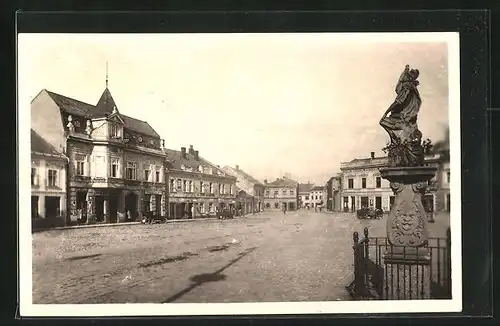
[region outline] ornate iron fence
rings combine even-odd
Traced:
[[[393,300],[432,299],[451,299],[451,235],[449,227],[446,238],[429,238],[425,247],[417,248],[391,245],[385,237],[370,237],[368,228],[364,228],[364,238],[360,240],[357,231],[353,235],[354,280],[346,288],[349,293],[354,300],[364,300],[389,299]],[[388,264],[384,259],[384,254],[398,251],[401,260]],[[404,258],[413,257],[419,257],[418,251],[426,251],[427,259],[410,263]]]

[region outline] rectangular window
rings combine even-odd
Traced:
[[[267,190],[266,189],[265,194],[268,198],[270,196],[270,192],[271,191]]]
[[[450,171],[447,171],[447,183],[450,183],[451,178]]]
[[[283,190],[283,196],[287,196],[288,195],[288,191],[287,190]]]
[[[200,193],[204,193],[205,192],[204,189],[204,182],[202,181],[200,181]]]
[[[145,169],[144,172],[144,181],[150,181],[150,179],[151,171],[147,169]]]
[[[294,190],[290,190],[290,194],[291,196],[295,195],[295,194]]]
[[[218,186],[218,193],[221,194],[222,192],[222,186],[220,183]]]
[[[175,192],[175,181],[174,179],[170,179],[170,191]]]
[[[51,187],[56,187],[57,185],[57,171],[55,170],[49,170],[48,173],[48,186]]]
[[[77,161],[76,171],[76,175],[83,176],[85,172],[85,170],[84,172],[85,162],[83,161]]]
[[[31,168],[31,186],[35,186],[36,184],[36,170],[35,168]]]
[[[362,178],[362,188],[366,188],[366,178]]]
[[[187,180],[183,180],[183,190],[184,192],[188,192],[188,185]]]
[[[309,196],[305,196],[305,200],[309,200]]]
[[[136,180],[137,178],[137,164],[134,162],[127,162],[126,177],[127,179],[132,180]]]
[[[278,197],[278,191],[274,191],[274,196],[277,197]]]
[[[160,181],[161,183],[160,178],[160,171],[156,170],[158,171],[155,171],[155,182],[159,183]]]
[[[118,159],[114,159],[112,160],[111,169],[111,177],[113,178],[117,178],[119,177],[118,173],[119,169],[119,161]]]
[[[209,186],[209,190],[210,194],[213,194],[214,192],[214,187],[213,183],[210,183]]]
[[[181,179],[177,179],[177,191],[182,191],[182,181]]]
[[[319,199],[322,200],[323,196],[319,196]]]
[[[229,187],[229,192],[231,196],[233,193],[233,187],[231,184]]]
[[[376,188],[381,188],[381,177],[376,177]]]
[[[315,194],[315,200],[319,199],[318,198],[317,194],[316,196]]]
[[[110,128],[110,138],[119,138],[120,136],[119,128],[120,129],[118,125],[113,123],[111,123],[109,124]]]
[[[189,192],[194,192],[194,185],[193,181],[189,181]]]
[[[354,187],[354,180],[352,179],[348,179],[348,187],[349,189],[353,189]]]

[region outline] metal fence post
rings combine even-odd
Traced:
[[[353,238],[354,246],[353,244],[354,265],[354,294],[355,298],[358,298],[360,293],[361,285],[360,283],[361,279],[359,261],[359,237],[358,232],[354,232],[353,234]]]
[[[450,299],[452,298],[452,293],[451,282],[452,284],[451,277],[451,231],[449,227],[448,228],[446,234],[446,277],[446,286],[445,288]]]

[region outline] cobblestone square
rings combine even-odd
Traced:
[[[231,220],[215,220],[146,225],[135,225],[46,231],[33,234],[33,304],[63,303],[102,303],[237,302],[310,301],[349,300],[345,287],[353,278],[352,234],[355,230],[361,234],[365,226],[369,227],[371,236],[385,236],[385,215],[383,220],[358,220],[353,213],[322,213],[302,210],[293,212],[269,212]],[[444,237],[449,221],[449,214],[436,215],[436,223],[430,224],[430,236]]]

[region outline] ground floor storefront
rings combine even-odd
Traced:
[[[266,199],[264,203],[265,207],[263,207],[267,210],[275,210],[277,209],[282,210],[293,211],[297,210],[298,205],[297,204],[297,200],[293,200],[287,199],[289,200],[283,199]]]
[[[66,194],[63,192],[32,192],[31,199],[31,206],[32,228],[34,229],[58,226],[63,226],[67,224],[66,203],[67,203]]]
[[[350,193],[344,193],[342,196],[342,212],[355,212],[362,208],[369,208],[380,209],[385,212],[389,212],[395,200],[395,197],[392,191],[391,192],[377,193],[364,193],[360,194]],[[422,203],[426,212],[434,212],[441,209],[436,205],[438,200],[436,194],[428,193],[422,196]]]
[[[128,189],[120,188],[84,188],[72,187],[69,194],[71,222],[89,222],[89,218],[98,222],[121,222],[137,220],[144,214],[150,213],[160,216],[166,216],[166,208],[167,196],[163,187],[156,187]]]
[[[176,197],[169,198],[168,219],[176,219],[191,218],[204,217],[208,215],[216,215],[217,212],[228,209],[235,214],[236,210],[236,201],[228,199],[204,199]]]

